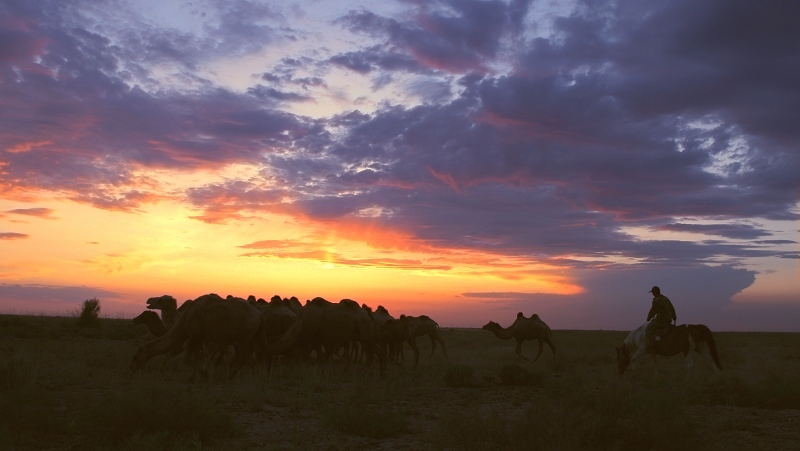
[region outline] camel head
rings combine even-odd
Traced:
[[[622,375],[627,367],[631,362],[631,357],[625,345],[623,343],[622,347],[616,347],[617,354],[618,370],[620,375]]]
[[[132,321],[135,324],[146,324],[150,321],[156,319],[160,320],[157,313],[150,310],[145,310],[139,315],[133,318]]]
[[[162,296],[149,298],[146,302],[148,309],[166,310],[170,310],[174,311],[177,310],[177,302],[175,298],[171,296],[167,295]]]
[[[491,331],[496,329],[500,327],[499,324],[493,321],[490,321],[490,322],[483,326],[482,329],[485,330]]]

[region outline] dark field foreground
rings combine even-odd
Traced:
[[[688,383],[682,382],[686,367],[681,356],[659,360],[660,376],[654,381],[652,360],[644,358],[621,378],[617,372],[614,349],[628,332],[555,330],[552,337],[559,353],[555,360],[548,348],[537,363],[517,361],[513,341],[503,341],[480,329],[442,329],[448,359],[438,350],[431,358],[428,337],[417,339],[422,353],[418,370],[389,363],[386,378],[379,377],[376,365],[365,372],[361,363],[347,370],[338,361],[324,368],[311,363],[288,367],[278,364],[269,376],[265,367],[249,366],[232,381],[225,380],[223,368],[217,369],[208,382],[186,383],[192,371],[180,359],[153,358],[142,371],[132,375],[127,367],[137,346],[152,339],[143,327],[122,319],[102,319],[96,328],[78,328],[75,318],[0,315],[0,449],[228,450],[253,449],[351,450],[356,449],[475,450],[626,449],[800,450],[800,333],[714,333],[724,369],[718,376],[701,356],[695,354],[695,368]],[[526,342],[522,349],[532,360],[536,343]]]

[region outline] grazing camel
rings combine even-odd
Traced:
[[[157,337],[160,337],[166,334],[168,330],[156,312],[150,310],[146,310],[132,320],[132,322],[137,325],[142,324],[146,326],[151,334]]]
[[[176,299],[174,297],[167,295],[161,295],[163,296],[149,298],[146,302],[148,309],[161,311],[161,319],[164,325],[167,329],[171,329],[176,322],[179,315],[177,303]]]
[[[186,362],[204,377],[207,377],[208,353],[203,350],[204,342],[225,347],[231,344],[235,350],[235,357],[229,368],[229,377],[233,377],[250,358],[255,348],[266,356],[266,342],[263,316],[257,309],[245,302],[227,301],[215,294],[208,294],[195,299],[178,319],[175,325],[164,335],[139,347],[132,359],[130,367],[134,372],[144,366],[148,360],[155,356],[166,353],[186,342],[187,355]]]
[[[378,329],[378,340],[379,344],[387,355],[387,359],[393,361],[398,362],[398,358],[401,351],[403,342],[408,340],[411,327],[410,322],[406,316],[402,315],[400,319],[394,318],[383,305],[379,305],[372,315]]]
[[[551,329],[541,320],[537,314],[533,314],[530,318],[526,318],[521,311],[519,312],[515,321],[509,328],[505,329],[501,327],[498,323],[491,321],[482,327],[483,330],[487,330],[492,332],[499,338],[505,340],[513,338],[517,341],[516,352],[520,359],[529,360],[522,355],[521,348],[522,342],[526,340],[537,340],[539,349],[534,362],[538,360],[543,351],[543,343],[547,343],[555,357],[556,349],[551,340]]]
[[[419,350],[416,344],[416,337],[428,335],[431,341],[432,348],[431,357],[436,349],[436,343],[440,343],[445,357],[447,357],[446,347],[439,335],[439,324],[426,315],[416,316],[407,316],[401,315],[401,318],[407,318],[410,326],[409,331],[409,336],[406,341],[413,350],[415,357],[415,361],[414,368],[417,369],[419,358]]]
[[[257,303],[256,308],[261,312],[265,319],[265,328],[268,342],[276,341],[288,331],[297,319],[297,314],[288,308],[286,304],[278,297],[273,297],[270,302]]]
[[[298,298],[294,296],[288,298],[283,298],[282,300],[285,306],[288,308],[298,316],[303,312],[304,306],[300,302]],[[275,296],[271,299],[273,300],[278,296]]]
[[[379,361],[380,373],[384,375],[385,363],[385,356],[377,343],[377,336],[374,323],[368,312],[361,308],[355,301],[344,299],[338,303],[332,303],[322,298],[318,297],[306,302],[303,311],[294,324],[279,340],[268,347],[268,354],[282,354],[288,351],[299,340],[303,340],[316,349],[324,348],[323,359],[327,361],[339,349],[347,346],[352,342],[358,342],[367,352],[367,365],[371,364],[376,354]]]

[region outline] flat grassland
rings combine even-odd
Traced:
[[[385,377],[379,377],[376,365],[365,370],[363,363],[346,367],[341,361],[323,367],[312,362],[289,366],[278,363],[269,374],[265,366],[250,365],[232,380],[226,379],[224,367],[215,369],[207,382],[187,383],[191,371],[180,358],[155,357],[142,371],[132,374],[128,366],[137,346],[154,338],[143,328],[123,319],[101,319],[95,328],[78,328],[76,318],[0,315],[0,449],[228,450],[269,449],[357,450],[361,449],[468,450],[743,449],[800,450],[800,334],[714,332],[724,371],[717,375],[697,353],[691,379],[684,384],[685,364],[681,356],[659,359],[659,377],[654,379],[653,362],[646,357],[620,377],[617,371],[614,346],[619,345],[628,332],[553,330],[558,355],[555,359],[547,347],[538,362],[519,362],[513,350],[515,342],[501,340],[481,329],[441,329],[448,357],[438,349],[432,356],[428,337],[417,339],[421,352],[419,368],[413,371],[408,350],[405,365],[388,364]],[[523,351],[532,361],[537,344],[525,341]]]

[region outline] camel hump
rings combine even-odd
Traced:
[[[326,304],[330,302],[321,297],[316,297],[306,302],[309,304],[313,304],[311,305],[318,304]]]
[[[541,318],[537,315],[539,314],[533,314],[531,317],[531,319],[539,320]]]
[[[361,307],[356,301],[349,299],[343,299],[341,300],[340,300],[339,304],[348,306],[350,308],[361,308]]]

